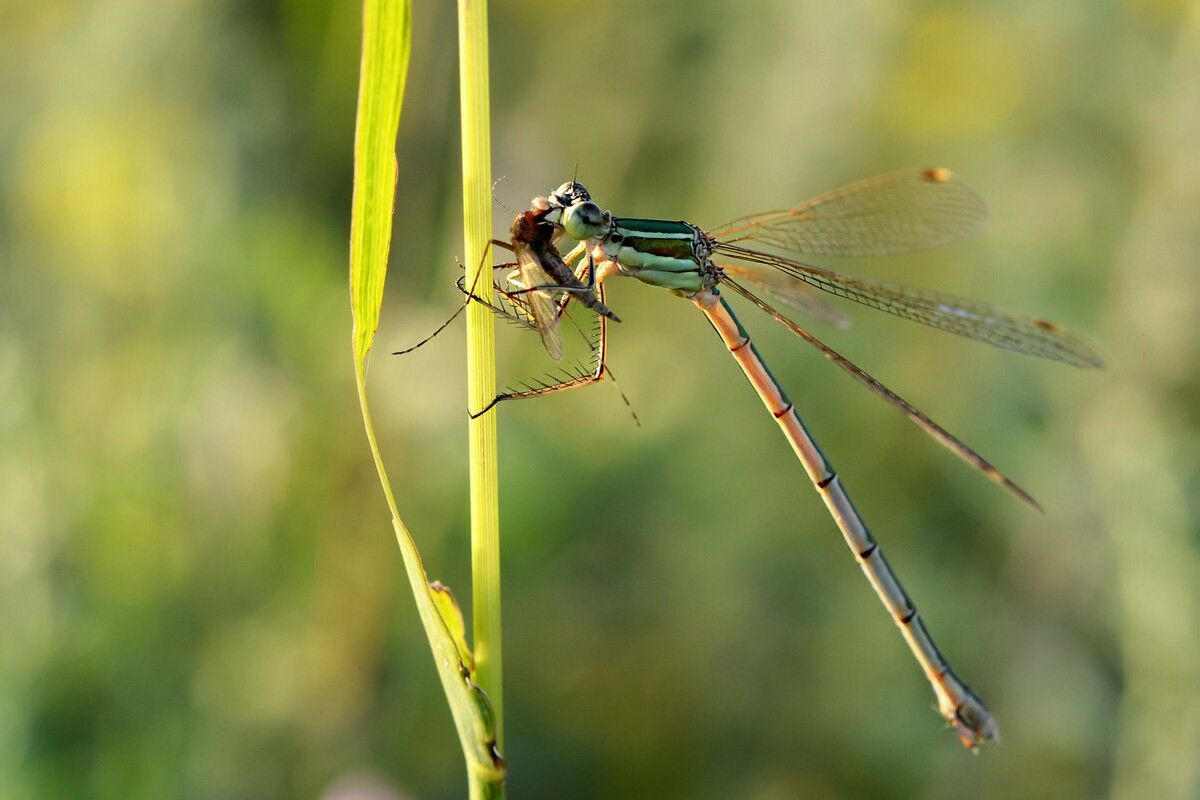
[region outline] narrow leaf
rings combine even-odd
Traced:
[[[454,720],[472,784],[496,786],[496,797],[503,787],[504,763],[498,751],[495,716],[486,695],[474,684],[469,659],[464,659],[465,638],[453,633],[430,588],[416,544],[401,519],[379,449],[367,400],[365,362],[377,329],[387,268],[397,170],[394,148],[409,57],[411,33],[410,0],[364,0],[363,43],[355,142],[350,258],[350,286],[353,326],[352,336],[356,384],[365,431],[388,507],[411,589]]]
[[[397,167],[394,150],[409,59],[411,34],[410,0],[366,0],[364,4],[362,57],[356,123],[350,254],[350,276],[355,360],[363,360],[371,346],[378,324],[390,245]]]

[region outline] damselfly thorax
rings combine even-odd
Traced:
[[[645,283],[688,295],[714,287],[720,280],[720,270],[711,260],[713,241],[698,227],[682,221],[651,220],[610,216],[607,220],[607,227],[592,249],[591,256],[602,268],[610,262],[620,274],[636,278]],[[599,279],[615,272],[611,266]]]

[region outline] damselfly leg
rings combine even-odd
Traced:
[[[543,379],[533,383],[525,382],[517,387],[510,387],[496,396],[487,406],[476,412],[469,412],[472,419],[480,416],[502,401],[538,397],[591,385],[602,380],[606,373],[612,376],[607,363],[607,330],[608,316],[599,313],[596,318],[596,332],[589,342],[592,354],[592,364],[590,368],[572,372],[562,369],[559,375],[548,376],[550,380]],[[532,317],[532,312],[520,297],[502,289],[500,294]],[[558,308],[556,322],[561,319],[573,295],[565,295]],[[604,288],[602,283],[596,283],[594,290],[599,301],[604,302]],[[618,387],[623,400],[633,413],[628,400]],[[586,263],[581,269],[587,269]]]

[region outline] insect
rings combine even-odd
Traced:
[[[565,310],[567,295],[604,317],[619,322],[619,317],[604,305],[598,293],[603,291],[594,283],[594,273],[588,273],[592,281],[585,285],[564,262],[554,243],[562,236],[562,226],[547,220],[548,215],[559,211],[574,200],[573,196],[553,194],[549,197],[533,198],[530,210],[517,214],[510,228],[510,241],[491,239],[490,244],[512,252],[517,261],[492,267],[498,273],[507,273],[506,280],[495,280],[495,288],[502,298],[501,305],[485,303],[501,317],[538,332],[548,354],[556,361],[564,357],[560,321]],[[485,302],[474,294],[476,286],[466,287],[464,277],[456,283],[465,296],[462,306],[430,335],[413,346],[391,354],[403,355],[419,348],[442,332],[471,301]],[[482,275],[477,270],[476,281]]]
[[[725,288],[759,308],[864,385],[896,407],[934,439],[983,474],[1037,509],[1037,501],[988,461],[890,389],[780,311],[765,298],[837,321],[841,316],[820,299],[814,289],[952,333],[1001,347],[1082,367],[1103,367],[1101,359],[1088,345],[1046,320],[1009,314],[984,303],[899,284],[856,277],[814,266],[780,254],[856,256],[910,252],[949,243],[979,230],[987,217],[983,200],[944,168],[903,170],[860,181],[783,210],[750,215],[709,231],[683,221],[620,217],[599,208],[583,185],[571,180],[532,205],[534,229],[514,225],[512,247],[517,253],[524,290],[538,298],[523,303],[553,357],[555,350],[546,335],[571,299],[596,300],[588,306],[603,314],[603,283],[610,277],[629,276],[689,299],[706,317],[780,427],[876,593],[896,624],[936,695],[939,712],[969,749],[998,736],[998,727],[983,701],[952,671],[830,463],[819,448],[722,293]],[[592,374],[574,376],[555,384],[506,392],[471,416],[481,415],[501,400],[530,397],[587,385],[602,379],[607,369],[602,333]],[[560,233],[580,243],[566,256],[560,257],[555,245]]]
[[[493,239],[493,244],[512,250],[517,260],[517,275],[509,279],[518,289],[504,293],[510,299],[522,295],[528,298],[523,307],[527,309],[549,355],[559,361],[564,354],[559,322],[568,298],[572,298],[606,318],[620,322],[619,318],[601,301],[596,292],[594,270],[586,270],[591,282],[585,285],[565,263],[554,244],[563,229],[545,219],[547,215],[557,210],[574,199],[553,194],[551,198],[535,198],[532,208],[517,215],[511,229],[511,243]],[[556,302],[555,293],[562,293],[563,301]]]

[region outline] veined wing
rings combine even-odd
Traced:
[[[791,278],[834,295],[932,327],[1002,348],[1082,367],[1104,367],[1104,361],[1088,344],[1069,334],[1056,324],[1040,319],[1010,314],[985,303],[921,288],[851,276],[734,245],[719,243],[715,251],[741,260],[773,267]]]
[[[540,261],[528,246],[514,242],[518,266],[518,280],[523,291],[520,295],[528,307],[547,353],[555,360],[561,360],[564,352],[559,322],[558,308],[551,291],[537,290],[533,287],[557,285],[556,281],[547,274]]]
[[[839,329],[847,329],[852,323],[851,317],[835,307],[825,299],[811,286],[777,270],[747,267],[739,265],[727,264],[722,266],[722,271],[728,276],[749,284],[768,295],[772,299],[822,321]]]
[[[499,318],[516,326],[537,331],[537,326],[527,301],[523,299],[525,295],[513,295],[514,284],[503,277],[493,280],[493,298],[490,302],[465,289],[465,277],[460,277],[456,282],[458,289],[467,296],[467,302],[473,300],[482,304],[488,308]],[[518,266],[515,263],[495,266],[495,270],[514,269]]]
[[[729,287],[810,344],[857,380],[900,410],[912,421],[939,443],[990,479],[1033,507],[1042,510],[1040,506],[1032,496],[975,451],[907,401],[858,366],[733,280],[724,277],[722,284]]]
[[[863,256],[908,252],[942,245],[976,233],[986,221],[987,209],[983,199],[944,168],[902,170],[873,177],[825,193],[786,210],[753,214],[708,232],[721,242],[756,241],[768,246],[803,255]]]

